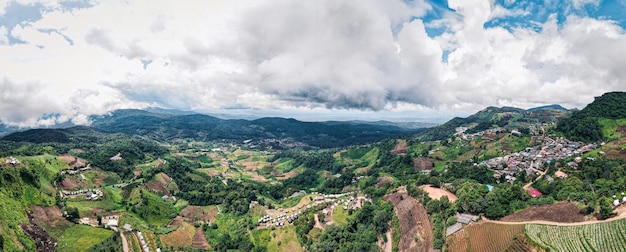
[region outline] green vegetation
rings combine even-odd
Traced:
[[[626,116],[626,104],[624,101],[626,98],[626,92],[613,92],[606,93],[596,99],[582,110],[574,113],[570,118],[566,118],[558,122],[557,130],[563,132],[566,137],[573,140],[577,140],[587,142],[593,142],[600,141],[604,139],[610,139],[613,135],[610,129],[611,124],[602,119],[621,119],[621,124]],[[608,126],[604,131],[602,125]]]
[[[161,226],[166,224],[170,222],[177,212],[171,202],[163,200],[162,198],[155,194],[145,190],[140,190],[140,197],[139,201],[131,207],[131,211],[135,213],[139,216],[147,221],[150,225],[157,226]]]
[[[626,246],[626,239],[623,233],[626,228],[626,219],[622,219],[614,221],[587,225],[567,226],[558,226],[531,224],[526,225],[525,230],[527,237],[546,250],[555,251],[622,251]]]
[[[64,251],[83,251],[87,249],[91,248],[108,240],[113,236],[117,236],[120,235],[111,230],[93,227],[85,225],[75,225],[65,230],[65,231],[58,241],[57,249]]]

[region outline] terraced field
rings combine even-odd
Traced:
[[[586,225],[566,226],[557,226],[533,224],[526,225],[525,232],[529,238],[542,247],[547,248],[551,251],[623,251],[626,246],[626,218],[614,221]]]

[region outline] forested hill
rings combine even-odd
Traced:
[[[472,133],[498,127],[511,128],[523,128],[535,123],[551,123],[556,122],[562,118],[567,116],[568,113],[566,109],[559,105],[550,105],[526,110],[512,107],[488,107],[466,118],[456,117],[441,125],[427,129],[416,135],[418,139],[424,141],[430,141],[446,139],[450,137],[456,132],[456,128],[461,127],[468,127],[467,133]]]
[[[603,120],[609,120],[626,119],[626,92],[609,92],[611,93],[606,93],[599,97],[596,97],[594,101],[583,109],[574,113],[571,117],[560,121],[557,127],[559,131],[563,132],[565,136],[571,139],[589,142],[593,142],[602,140],[608,137],[603,134],[601,122]]]
[[[419,131],[415,129],[411,130],[388,125],[357,124],[353,123],[333,124],[314,122],[304,122],[293,119],[277,118],[265,118],[254,120],[226,120],[202,114],[185,114],[181,115],[161,113],[156,113],[140,110],[118,110],[109,115],[92,117],[93,127],[106,131],[145,136],[162,141],[167,141],[179,138],[191,138],[199,141],[226,140],[232,140],[241,141],[249,139],[259,141],[275,140],[281,143],[289,143],[298,145],[328,148],[375,142],[383,139],[413,134]]]

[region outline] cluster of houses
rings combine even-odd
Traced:
[[[269,226],[274,225],[278,227],[283,226],[287,224],[286,221],[290,224],[297,219],[301,213],[301,211],[296,212],[298,213],[294,213],[290,215],[282,214],[278,215],[276,218],[272,218],[268,215],[266,215],[259,219],[259,225],[264,224],[266,224],[266,227],[271,227]]]
[[[526,176],[531,176],[536,173],[541,172],[544,168],[544,164],[550,164],[559,160],[582,154],[593,150],[598,147],[594,144],[585,144],[580,142],[570,141],[562,137],[552,140],[546,137],[541,145],[527,148],[523,151],[514,153],[501,157],[491,159],[484,161],[476,165],[483,165],[494,170],[494,177],[499,181],[504,176],[506,181],[512,183],[515,179],[515,175],[519,172],[526,172]],[[568,166],[575,166],[576,162],[580,162],[583,158],[577,157],[573,163]],[[555,176],[560,178],[564,178],[568,175],[562,172]]]
[[[455,218],[456,216],[457,222],[446,229],[446,236],[452,235],[453,234],[457,232],[463,228],[463,224],[467,225],[468,224],[473,221],[474,222],[478,221],[478,216],[473,215],[456,213]]]
[[[16,158],[12,156],[8,156],[10,157],[5,158],[5,164],[11,165],[12,166],[16,166],[20,164],[20,161]]]
[[[623,204],[626,204],[626,197],[625,193],[622,192],[621,194],[622,196],[621,202],[617,196],[615,195],[613,195],[614,200],[613,203],[614,207],[617,207]]]
[[[141,246],[142,251],[147,252],[151,251],[150,250],[150,249],[147,242],[146,241],[141,231],[137,231],[136,234],[139,239]]]
[[[83,195],[85,199],[86,200],[90,200],[94,201],[99,200],[99,198],[103,197],[103,193],[101,190],[97,189],[81,189],[83,190],[73,191],[63,191],[63,194],[70,197]]]
[[[364,197],[357,197],[352,196],[349,198],[345,198],[355,193],[354,192],[350,192],[339,194],[335,194],[325,195],[314,192],[313,195],[320,195],[314,197],[312,202],[305,205],[277,211],[275,210],[268,210],[268,215],[263,216],[258,221],[258,225],[261,227],[267,227],[276,226],[278,227],[290,224],[297,219],[302,213],[311,209],[316,206],[323,204],[328,204],[328,207],[322,210],[325,215],[332,214],[335,209],[341,204],[343,204],[344,211],[351,207],[351,208],[356,209],[361,206],[360,201],[368,199]]]
[[[61,171],[61,175],[62,174],[66,175],[64,174],[73,175],[80,173],[78,172],[90,170],[93,168],[89,167],[83,167],[85,168],[81,168],[76,170],[65,170]]]
[[[121,156],[121,153],[118,152],[116,155],[110,158],[111,161],[119,161],[123,159]]]

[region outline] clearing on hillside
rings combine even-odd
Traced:
[[[503,221],[531,221],[540,220],[565,223],[572,223],[585,221],[585,215],[581,213],[580,209],[573,203],[567,202],[559,202],[561,203],[537,206],[532,206],[522,211],[506,216],[501,219]]]
[[[166,234],[158,236],[160,239],[163,246],[167,248],[172,247],[176,248],[183,247],[187,247],[191,246],[196,232],[194,226],[185,222],[181,222],[176,230]]]
[[[433,229],[428,217],[426,210],[422,204],[417,200],[409,195],[405,192],[398,192],[396,193],[387,195],[383,197],[385,200],[390,201],[393,205],[400,224],[401,236],[398,245],[399,251],[427,251],[433,248]]]
[[[186,219],[187,221],[192,222],[196,220],[205,221],[215,222],[215,217],[218,213],[217,207],[213,206],[189,206],[181,210],[180,215]]]
[[[613,159],[619,159],[626,160],[626,126],[618,126],[616,127],[616,131],[617,133],[618,131],[621,136],[620,138],[607,144],[601,148],[606,152],[606,157]]]
[[[515,240],[524,237],[524,224],[516,225],[510,225],[498,224],[487,222],[466,226],[464,232],[467,232],[468,240],[468,246],[470,251],[492,252],[490,251],[497,252],[502,251],[509,247]]]
[[[205,250],[209,248],[210,246],[206,238],[206,236],[203,230],[202,231],[202,227],[197,227],[199,228],[196,228],[192,243],[192,247],[195,249],[201,249]]]
[[[528,237],[539,245],[552,251],[566,251],[570,252],[583,251],[623,251],[626,246],[626,239],[625,235],[626,225],[626,219],[620,219],[615,221],[598,223],[586,225],[564,226],[558,226],[534,224],[530,224],[526,225],[525,231]]]
[[[450,202],[452,202],[456,201],[457,197],[457,196],[450,192],[444,189],[433,187],[430,185],[424,185],[419,187],[421,189],[425,191],[431,199],[435,199],[439,200],[442,196],[447,196]]]
[[[87,162],[83,159],[73,156],[69,154],[62,154],[64,155],[57,156],[57,158],[67,163],[71,168],[84,167],[85,167],[86,163]]]

